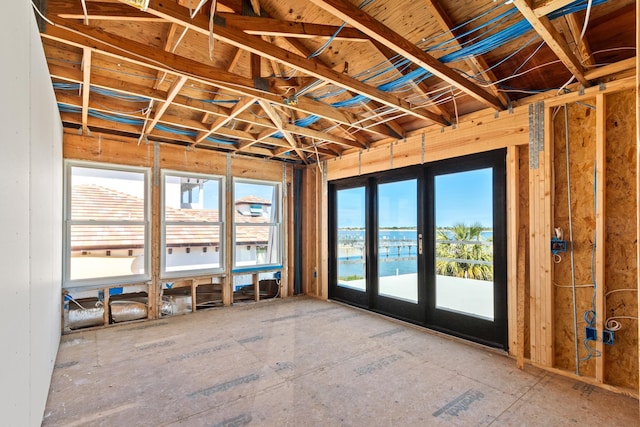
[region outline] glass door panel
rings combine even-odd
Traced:
[[[417,193],[417,179],[380,184],[378,184],[378,232],[377,236],[378,246],[378,295],[414,303],[418,303],[418,268]]]
[[[450,311],[490,321],[494,321],[493,208],[493,168],[485,168],[468,171],[435,176],[434,188],[435,214],[435,305],[437,309]]]
[[[366,224],[365,187],[336,190],[337,253],[337,286],[362,292],[366,292],[366,253],[365,249],[366,235]]]

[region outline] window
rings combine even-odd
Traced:
[[[280,209],[280,183],[234,179],[234,268],[238,269],[275,266],[280,266],[282,254],[282,233]]]
[[[223,267],[224,254],[223,197],[222,199],[223,178],[214,176],[165,171],[163,175],[163,194],[162,273],[163,277],[182,275],[186,273],[199,273],[220,271]]]
[[[123,283],[138,280],[147,280],[149,276],[148,259],[149,220],[148,191],[148,169],[84,163],[68,162],[66,166],[65,219],[66,228],[65,239],[65,287],[72,287],[99,284]]]

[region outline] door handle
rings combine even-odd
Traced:
[[[421,255],[422,255],[423,251],[423,239],[422,234],[418,234],[418,254]]]

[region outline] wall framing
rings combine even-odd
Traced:
[[[560,364],[556,360],[558,351],[566,351],[563,337],[557,334],[556,316],[564,310],[554,285],[555,269],[551,256],[550,243],[558,207],[555,202],[556,159],[554,153],[553,109],[564,104],[579,104],[591,99],[597,105],[593,129],[583,130],[593,134],[598,148],[599,167],[596,174],[600,190],[595,222],[601,240],[612,225],[608,212],[615,208],[607,205],[608,194],[614,190],[607,188],[607,145],[629,143],[613,127],[621,127],[633,131],[635,124],[627,121],[612,126],[608,98],[618,93],[631,94],[634,90],[635,80],[629,77],[559,96],[536,96],[533,100],[544,102],[543,148],[538,154],[538,169],[527,168],[526,147],[529,143],[529,122],[528,105],[523,105],[497,115],[493,113],[479,114],[455,127],[432,129],[410,135],[406,139],[382,143],[367,150],[351,150],[337,159],[327,161],[327,180],[332,180],[506,147],[508,184],[507,195],[508,235],[508,248],[509,354],[523,364],[525,359],[536,366],[625,394],[637,397],[638,358],[637,335],[621,351],[631,352],[632,383],[621,381],[612,365],[613,361],[604,357],[597,358],[593,369],[579,375],[571,372],[571,366]],[[601,246],[596,255],[598,281],[609,281],[607,267],[612,261],[606,256],[610,244]],[[607,309],[604,285],[597,295],[597,311],[603,312]],[[325,219],[328,214],[326,204],[320,204],[316,209]],[[317,194],[326,192],[326,184],[316,180]],[[604,314],[597,324],[599,337],[603,328]],[[600,341],[596,348],[605,354],[609,351]],[[522,246],[529,255],[520,256]],[[528,184],[522,188],[523,176]],[[635,303],[633,309],[636,316],[638,311]],[[631,169],[629,177],[637,174]],[[326,294],[317,293],[323,299]]]

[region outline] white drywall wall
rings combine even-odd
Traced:
[[[4,59],[0,70],[0,204],[0,360],[2,367],[0,382],[0,414],[5,425],[36,426],[41,424],[51,376],[60,338],[60,291],[62,232],[62,129],[36,23],[30,2],[4,2],[0,8],[0,56]]]

